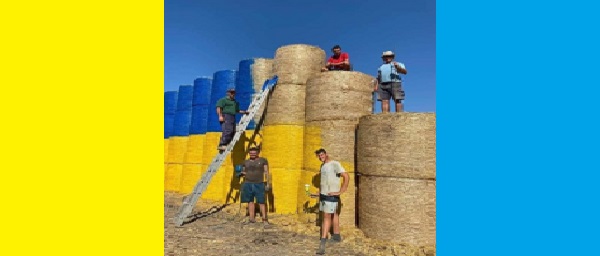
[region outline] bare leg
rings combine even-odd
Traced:
[[[333,233],[336,234],[340,234],[339,218],[339,214],[338,213],[334,213],[333,218]]]
[[[248,203],[249,217],[250,221],[255,221],[255,206],[254,202],[250,202]]]
[[[403,105],[399,99],[397,102],[396,100],[396,112],[403,112]]]
[[[323,213],[323,218],[322,227],[321,238],[327,238],[327,235],[331,227],[331,213]]]
[[[260,211],[262,216],[263,220],[267,220],[267,218],[265,204],[259,204]]]
[[[387,113],[385,112],[390,112],[390,104],[389,100],[384,100],[380,101],[382,102],[382,112]]]

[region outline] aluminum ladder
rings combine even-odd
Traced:
[[[202,176],[195,186],[191,194],[184,199],[183,203],[174,219],[175,226],[182,226],[186,218],[190,215],[199,199],[206,189],[212,178],[216,173],[229,153],[232,151],[235,145],[240,138],[258,110],[268,97],[269,93],[277,83],[279,77],[275,76],[270,79],[265,81],[261,92],[255,96],[252,102],[248,108],[249,113],[243,116],[236,128],[236,132],[231,142],[229,143],[224,151],[220,151],[213,159],[206,172]]]

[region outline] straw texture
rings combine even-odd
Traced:
[[[207,167],[206,165],[196,164],[183,164],[181,182],[180,192],[184,194],[188,194],[192,192],[194,187],[200,179],[202,174],[206,171]]]
[[[180,192],[181,185],[181,181],[183,165],[184,164],[178,163],[174,164],[168,164],[165,173],[164,186],[164,190],[167,191]]]
[[[368,75],[358,72],[337,71],[335,72],[326,72],[320,73],[308,79],[306,86],[306,121],[337,120],[351,120],[358,121],[359,117],[372,113],[372,91],[373,87],[372,82],[374,78]]]
[[[363,174],[370,175],[411,178],[423,178],[436,179],[436,118],[435,113],[389,113],[364,116],[360,120],[357,135],[357,170]]]
[[[367,237],[417,246],[435,245],[436,227],[436,182],[432,180],[420,180],[399,178],[361,176],[359,190],[359,222],[360,228]]]
[[[308,170],[319,171],[321,161],[315,156],[314,151],[320,148],[325,148],[331,159],[338,161],[343,165],[347,172],[354,172],[355,154],[354,146],[355,144],[355,133],[356,121],[338,120],[331,121],[321,121],[307,122],[305,127],[304,146],[303,155],[304,153],[304,168]]]
[[[268,196],[270,212],[273,212],[283,214],[297,214],[297,199],[298,181],[302,172],[298,169],[269,168],[272,180],[272,191],[268,192],[273,196]]]
[[[285,124],[292,125],[304,125],[305,121],[305,85],[289,84],[284,84],[278,83],[278,84],[273,91],[268,100],[266,114],[265,125],[281,125]]]
[[[280,47],[276,50],[274,62],[274,70],[279,78],[279,83],[286,84],[306,84],[306,81],[312,76],[319,73],[321,69],[325,64],[325,51],[315,46],[300,44],[294,44]]]
[[[185,158],[185,154],[187,150],[187,146],[189,139],[189,137],[185,136],[174,136],[169,138],[168,155],[167,163],[183,163]]]
[[[261,58],[254,58],[254,62],[251,66],[251,72],[253,81],[254,91],[256,92],[260,92],[265,81],[271,78],[274,74],[274,66],[273,68],[274,61],[273,59]]]

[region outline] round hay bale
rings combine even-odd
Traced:
[[[273,77],[274,73],[274,66],[273,68],[274,61],[273,59],[261,58],[254,58],[254,62],[251,66],[251,71],[254,89],[254,92],[260,92],[263,86],[265,81]]]
[[[407,244],[415,246],[426,246],[435,245],[436,241],[436,180],[421,180],[398,178],[367,176],[362,175],[360,179],[359,192],[359,227],[367,237],[381,240]]]
[[[357,134],[357,171],[363,174],[370,175],[409,178],[419,178],[436,179],[436,118],[435,113],[389,113],[369,115],[360,118]]]
[[[372,105],[373,77],[359,72],[336,71],[334,72],[322,72],[308,79],[306,86],[306,121],[337,120],[351,120],[358,121],[359,117],[372,113]]]
[[[355,154],[355,137],[356,121],[340,120],[331,120],[329,121],[319,121],[307,122],[305,126],[304,145],[304,165],[305,169],[318,172],[321,164],[320,160],[314,154],[315,150],[322,148],[326,150],[331,159],[335,160],[340,162],[347,172],[354,172]]]
[[[273,125],[269,126],[265,126],[262,139],[261,152],[262,156],[268,159],[270,168],[293,169],[302,169],[303,161],[303,152],[304,126],[294,125]]]
[[[279,83],[288,84],[305,84],[310,77],[321,72],[321,68],[325,65],[325,51],[315,46],[300,44],[294,44],[280,47],[276,50],[274,62],[274,70],[279,78]]]
[[[289,84],[278,84],[273,91],[268,100],[266,110],[265,125],[304,125],[305,121],[305,85]]]

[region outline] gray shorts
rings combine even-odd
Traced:
[[[328,213],[333,213],[337,212],[338,206],[338,202],[332,202],[324,201],[320,201],[320,204],[319,209],[321,212]]]
[[[391,96],[393,99],[397,101],[404,100],[405,98],[405,93],[403,89],[402,90],[402,86],[401,82],[391,82],[387,83],[383,83],[378,86],[378,99],[379,101],[384,100],[390,100]]]

